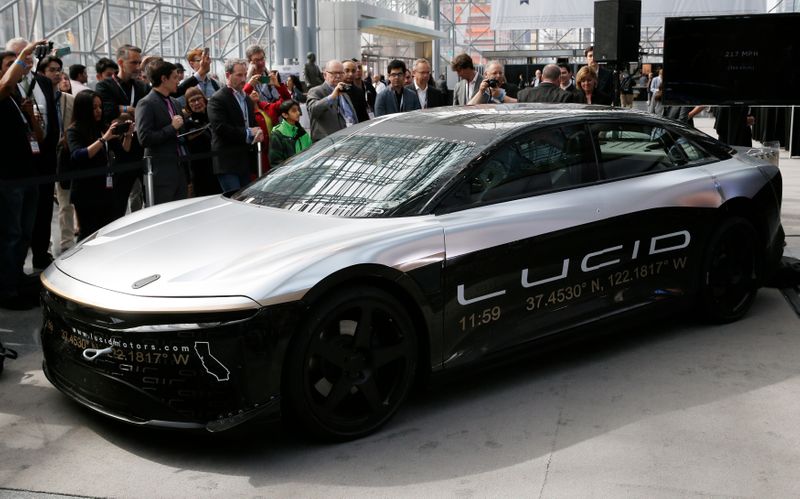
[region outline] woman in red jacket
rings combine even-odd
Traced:
[[[256,105],[256,120],[264,135],[265,139],[262,143],[261,160],[264,174],[270,169],[269,157],[269,136],[273,127],[278,124],[280,115],[279,108],[283,100],[291,100],[291,95],[285,85],[281,83],[277,71],[273,70],[269,72],[269,85],[261,82],[262,75],[253,75],[245,85],[243,90],[253,101]],[[280,97],[276,99],[271,89],[276,89]]]

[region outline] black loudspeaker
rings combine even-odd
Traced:
[[[594,59],[599,62],[607,61],[624,62],[638,61],[641,24],[641,0],[600,0],[594,2],[594,20],[595,32]]]

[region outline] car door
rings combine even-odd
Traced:
[[[592,312],[590,285],[574,270],[583,249],[595,236],[595,225],[601,209],[601,191],[595,183],[597,176],[596,163],[585,125],[555,126],[530,132],[505,141],[484,157],[446,197],[436,211],[444,230],[446,257],[444,277],[444,362],[448,366],[470,361],[487,353],[547,334]]]
[[[704,238],[722,200],[712,178],[703,165],[717,160],[688,137],[660,122],[634,121],[628,122],[617,120],[590,124],[589,129],[596,148],[603,187],[600,192],[602,201],[601,216],[603,228],[601,242],[605,252],[594,258],[594,264],[605,263],[599,278],[601,291],[600,296],[609,311],[620,311],[653,303],[687,296],[698,278]]]

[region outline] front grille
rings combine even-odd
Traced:
[[[187,331],[155,332],[131,332],[124,329],[156,323],[175,324],[206,321],[208,317],[180,315],[137,314],[115,314],[77,304],[46,291],[43,295],[43,325],[41,334],[45,361],[51,380],[64,391],[110,412],[132,419],[157,419],[192,422],[206,422],[247,410],[269,399],[271,395],[267,376],[275,349],[268,325],[269,312],[264,308],[249,317],[234,316],[238,323]],[[84,356],[85,351],[90,357],[97,355],[92,361]]]

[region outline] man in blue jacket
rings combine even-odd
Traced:
[[[379,94],[376,99],[375,108],[375,116],[378,117],[384,115],[421,109],[420,103],[416,93],[412,90],[404,87],[404,79],[406,71],[406,66],[404,62],[399,60],[392,60],[388,66],[388,75],[390,82],[389,88]]]

